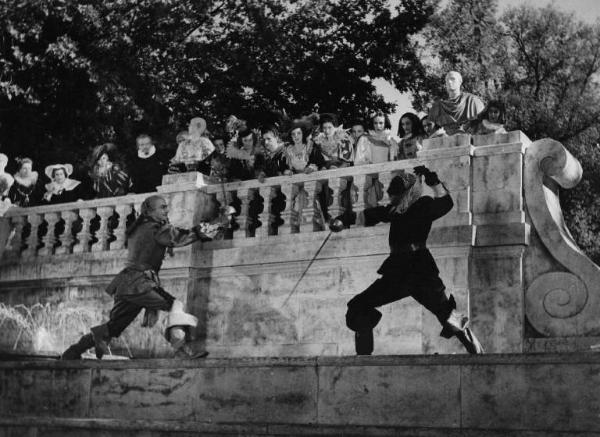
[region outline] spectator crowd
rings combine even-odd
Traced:
[[[177,146],[174,156],[166,157],[159,154],[151,136],[142,132],[136,139],[136,154],[125,164],[122,151],[114,144],[106,143],[94,148],[89,159],[87,171],[77,179],[72,179],[73,165],[69,163],[57,163],[45,166],[41,177],[32,159],[25,157],[15,158],[16,172],[12,175],[5,171],[10,158],[0,152],[0,200],[4,203],[24,207],[141,193],[153,192],[161,183],[163,174],[197,171],[218,181],[233,181],[265,178],[413,158],[422,147],[422,140],[460,133],[485,134],[504,132],[505,114],[503,103],[491,100],[485,108],[479,97],[460,91],[462,79],[458,73],[450,72],[446,77],[447,100],[437,100],[427,115],[422,118],[413,113],[402,114],[396,136],[391,131],[391,124],[387,115],[381,112],[372,113],[367,120],[353,120],[342,125],[336,114],[315,112],[295,119],[279,116],[276,121],[260,126],[250,126],[243,120],[231,115],[224,123],[221,131],[208,129],[205,119],[198,117],[192,118],[187,129],[178,133],[175,139]]]

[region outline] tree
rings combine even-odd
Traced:
[[[598,123],[600,119],[600,84],[595,76],[600,72],[600,25],[591,25],[575,20],[574,15],[560,11],[551,5],[543,8],[524,6],[508,9],[497,21],[495,17],[498,1],[454,0],[432,17],[432,22],[424,32],[425,38],[420,50],[427,74],[421,79],[422,88],[415,90],[415,105],[421,109],[435,96],[443,94],[441,88],[445,72],[454,69],[463,73],[466,87],[487,99],[501,99],[506,103],[511,126],[522,130],[532,139],[551,137],[564,142]]]
[[[561,192],[561,202],[567,223],[577,242],[596,262],[600,264],[600,228],[595,219],[600,212],[599,196],[600,192],[600,152],[598,142],[600,122],[600,24],[590,25],[576,20],[572,14],[559,11],[552,5],[542,8],[524,6],[508,9],[500,18],[496,19],[497,1],[453,0],[434,15],[430,25],[424,30],[419,52],[422,57],[424,75],[418,83],[420,90],[413,89],[415,106],[424,109],[432,97],[442,95],[443,74],[451,69],[463,72],[466,88],[488,99],[500,99],[506,103],[509,128],[522,130],[533,140],[550,137],[561,141],[583,165],[583,181],[574,189]]]
[[[410,37],[420,31],[433,11],[432,5],[416,0],[402,0],[392,15],[386,0],[156,0],[7,0],[0,5],[0,132],[3,150],[10,155],[27,154],[43,162],[62,160],[81,161],[96,144],[107,141],[130,145],[141,131],[149,132],[164,143],[172,143],[175,132],[184,127],[192,116],[204,116],[213,128],[228,115],[234,113],[257,123],[259,114],[267,110],[285,111],[291,115],[307,114],[317,102],[322,110],[334,111],[347,118],[375,109],[388,111],[392,108],[375,91],[372,80],[379,77],[394,81],[404,91],[419,73],[419,64]]]

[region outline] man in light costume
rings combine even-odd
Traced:
[[[223,228],[223,223],[208,224],[204,223],[187,230],[175,227],[168,222],[168,204],[162,196],[154,195],[145,199],[141,206],[140,216],[126,230],[128,257],[126,266],[112,281],[105,291],[114,297],[114,305],[110,313],[108,322],[91,328],[91,333],[85,334],[79,341],[68,348],[60,358],[64,360],[74,360],[81,359],[81,354],[94,347],[97,359],[110,352],[108,346],[111,339],[118,337],[133,321],[142,309],[146,309],[142,326],[151,327],[157,322],[159,310],[168,312],[167,324],[165,336],[175,350],[175,356],[199,358],[208,355],[204,352],[194,354],[189,346],[190,330],[197,326],[198,321],[196,317],[183,311],[184,304],[162,288],[158,275],[165,253],[172,253],[173,248],[187,245],[197,241],[209,241]]]

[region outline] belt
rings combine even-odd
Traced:
[[[402,254],[414,252],[427,249],[425,242],[415,242],[401,245],[393,245],[390,247],[391,251],[391,254]]]

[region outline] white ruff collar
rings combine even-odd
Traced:
[[[15,181],[16,181],[21,185],[28,187],[37,183],[38,177],[38,172],[33,170],[28,178],[22,178],[17,172],[14,176]]]
[[[155,146],[152,146],[147,154],[145,154],[140,150],[138,150],[138,154],[137,152],[139,158],[146,159],[152,156],[156,153],[156,149]]]
[[[80,181],[75,180],[67,178],[61,185],[56,184],[55,182],[51,182],[45,185],[46,190],[50,193],[57,194],[63,191],[70,191],[77,187],[80,183]]]

